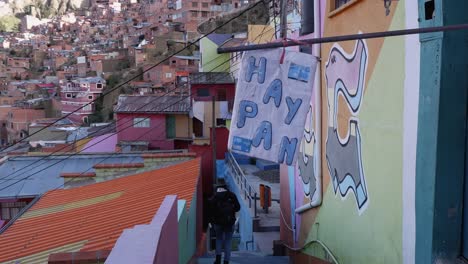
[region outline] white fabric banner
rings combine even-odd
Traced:
[[[313,86],[313,81],[318,60],[313,56],[308,54],[290,51],[285,51],[283,63],[280,62],[284,49],[275,49],[273,50],[254,51],[244,52],[241,69],[239,73],[230,132],[228,147],[233,152],[289,165],[294,164],[303,132],[307,113],[309,109]]]

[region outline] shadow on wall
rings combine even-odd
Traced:
[[[256,250],[256,246],[253,240],[253,217],[251,213],[250,208],[245,203],[243,199],[239,189],[232,176],[230,171],[226,165],[224,160],[217,160],[217,178],[224,178],[228,186],[229,190],[236,194],[237,197],[241,206],[240,212],[238,213],[239,231],[240,237],[239,250],[245,250],[254,251]]]

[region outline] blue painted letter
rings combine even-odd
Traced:
[[[263,121],[258,128],[254,137],[252,141],[252,145],[256,147],[258,147],[261,143],[261,142],[263,138],[264,142],[263,146],[265,150],[267,150],[271,149],[272,143],[272,125],[271,123],[267,121]]]
[[[251,56],[248,60],[247,70],[245,74],[245,80],[250,83],[254,74],[257,74],[257,79],[258,83],[263,84],[265,80],[266,74],[266,66],[267,62],[266,58],[262,57],[260,59],[259,66],[255,65],[256,61],[255,57]]]
[[[288,165],[292,165],[294,159],[294,155],[295,153],[298,140],[297,138],[294,138],[290,140],[287,136],[283,136],[280,147],[278,155],[278,161],[279,163],[283,163],[285,158],[285,155],[287,155],[286,164]]]
[[[277,79],[275,79],[270,85],[267,89],[263,98],[263,102],[264,104],[268,104],[270,100],[271,97],[275,98],[274,99],[275,105],[277,108],[279,107],[281,103],[282,93],[282,84],[281,80]]]
[[[295,116],[302,103],[302,99],[299,98],[295,100],[294,102],[290,96],[286,97],[286,101],[288,108],[288,114],[285,119],[285,123],[289,125],[291,123]]]
[[[258,109],[257,104],[251,101],[246,100],[242,100],[240,103],[239,108],[239,117],[237,123],[237,127],[240,128],[244,127],[246,119],[247,118],[253,118],[257,115],[258,111]]]

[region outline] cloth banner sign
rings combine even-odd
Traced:
[[[244,52],[236,90],[228,147],[233,152],[263,159],[278,163],[284,163],[291,166],[295,161],[303,133],[307,114],[309,109],[312,92],[317,60],[314,56],[308,54],[290,51],[285,51],[283,63],[279,63],[284,49],[256,51]]]

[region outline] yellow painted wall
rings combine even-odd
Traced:
[[[190,138],[192,137],[191,132],[192,131],[191,122],[189,124],[189,117],[186,115],[175,115],[176,121],[176,138]]]

